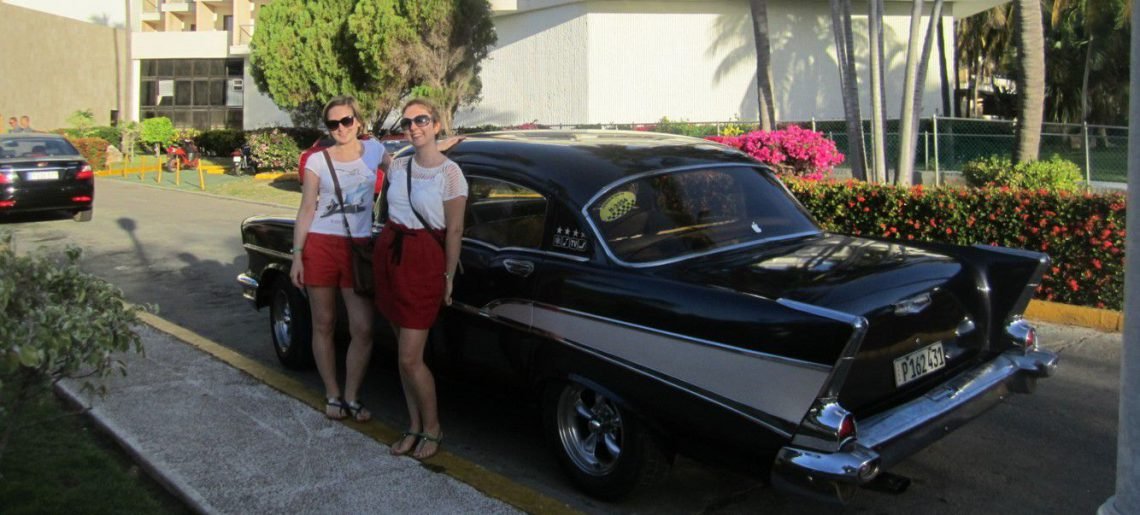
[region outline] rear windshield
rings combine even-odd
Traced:
[[[599,230],[603,240],[616,259],[628,263],[645,263],[674,259],[736,245],[818,232],[818,228],[773,176],[756,168],[748,167],[722,167],[717,168],[676,171],[640,178],[616,186],[597,199],[587,210],[592,222]]]
[[[0,159],[23,158],[36,158],[62,156],[71,157],[80,157],[79,152],[67,140],[57,137],[45,136],[43,137],[26,137],[7,139],[0,139]]]

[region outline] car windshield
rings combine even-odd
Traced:
[[[588,214],[613,256],[624,263],[647,263],[678,258],[731,246],[796,235],[816,233],[818,229],[776,179],[760,169],[741,166],[675,171],[638,178],[609,189],[587,208]]]
[[[57,156],[78,157],[79,153],[66,139],[50,136],[43,137],[31,137],[9,138],[0,139],[0,159],[53,157]]]

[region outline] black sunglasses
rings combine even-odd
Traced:
[[[354,116],[349,115],[338,120],[326,120],[325,123],[326,126],[330,131],[335,130],[341,125],[348,127],[352,125],[354,121]]]
[[[402,118],[399,123],[400,127],[405,130],[410,128],[413,123],[418,127],[423,127],[432,122],[432,118],[430,115],[422,114],[423,115],[418,115],[412,118]]]

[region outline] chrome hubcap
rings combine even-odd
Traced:
[[[280,351],[284,353],[288,350],[291,345],[292,323],[292,312],[287,293],[284,289],[278,289],[274,297],[271,314],[272,318],[272,326],[275,343]]]
[[[622,451],[624,433],[620,411],[614,403],[603,395],[578,384],[572,384],[564,388],[558,400],[557,413],[557,423],[560,440],[568,456],[579,469],[590,474],[600,476],[610,473],[617,463]]]

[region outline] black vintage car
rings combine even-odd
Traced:
[[[776,485],[799,493],[839,500],[1013,392],[1027,392],[1055,370],[1057,355],[1038,347],[1034,329],[1020,317],[1049,261],[1044,254],[994,247],[900,243],[824,233],[770,170],[738,151],[703,140],[649,133],[536,131],[468,137],[448,153],[462,167],[470,184],[462,256],[463,273],[456,278],[453,306],[446,310],[429,352],[438,366],[452,364],[524,385],[542,402],[545,425],[565,471],[582,490],[601,498],[616,498],[663,470],[677,451],[771,477]],[[303,295],[287,280],[293,224],[289,218],[255,217],[242,223],[250,270],[239,277],[247,298],[268,310],[277,352],[284,366],[301,367],[310,361],[308,309]]]
[[[94,174],[88,163],[67,139],[59,135],[44,133],[13,133],[0,136],[0,215],[44,211],[69,211],[77,221],[91,221],[93,213]]]

